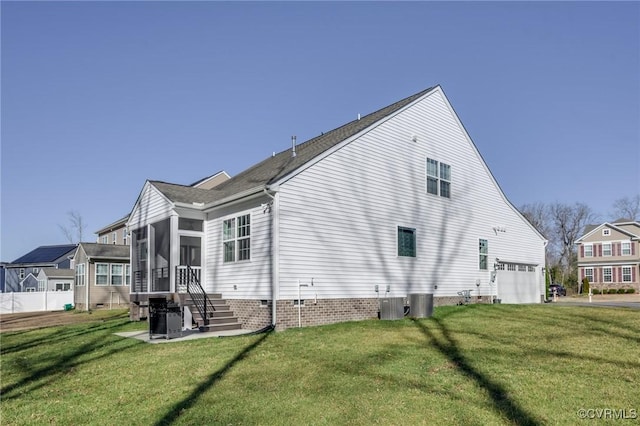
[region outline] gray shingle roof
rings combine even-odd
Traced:
[[[126,245],[104,244],[94,243],[80,243],[87,256],[93,257],[110,258],[117,259],[124,258],[128,259],[130,254],[130,247]]]
[[[72,278],[76,275],[74,275],[75,271],[71,269],[44,268],[43,267],[42,271],[47,277],[52,278]]]
[[[258,163],[212,189],[206,190],[158,181],[149,181],[169,199],[174,202],[191,203],[211,203],[254,188],[267,185],[284,177],[333,147],[364,130],[379,121],[403,108],[435,88],[431,87],[388,106],[307,141],[296,146],[296,156],[292,157],[290,149],[285,150]]]

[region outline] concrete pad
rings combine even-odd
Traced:
[[[253,333],[256,330],[239,329],[241,330],[230,330],[214,332],[201,332],[197,330],[187,330],[182,332],[182,336],[174,338],[168,339],[160,337],[155,337],[150,340],[149,330],[143,330],[128,332],[120,332],[115,334],[121,337],[137,339],[144,342],[154,344],[176,342],[199,339],[216,337],[239,336]]]

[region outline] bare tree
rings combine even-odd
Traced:
[[[67,213],[69,224],[66,226],[62,225],[58,225],[61,231],[70,243],[77,243],[82,242],[84,229],[86,228],[83,218],[79,212],[72,210]]]
[[[566,276],[577,282],[577,275],[576,271],[577,263],[577,254],[574,245],[575,242],[582,234],[586,225],[595,220],[595,216],[591,210],[586,204],[580,203],[569,205],[560,203],[556,203],[549,206],[550,223],[554,234],[557,239],[557,248],[559,252],[559,258],[561,267],[566,271]]]
[[[613,212],[614,220],[620,218],[639,221],[640,219],[640,194],[630,197],[624,197],[615,201],[613,205]]]
[[[549,215],[547,206],[543,203],[538,202],[531,204],[525,204],[521,206],[519,210],[526,219],[546,238],[549,239],[550,235],[549,228]]]

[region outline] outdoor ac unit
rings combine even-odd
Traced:
[[[391,320],[402,319],[404,316],[404,297],[391,297],[389,298],[380,298],[380,320]]]
[[[413,318],[424,318],[431,317],[433,313],[433,294],[425,294],[421,293],[419,294],[409,294],[409,301],[410,311],[409,316]]]

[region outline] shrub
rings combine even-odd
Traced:
[[[633,288],[629,288],[627,289],[626,290],[626,294],[631,294],[635,293],[635,289]]]
[[[617,289],[611,288],[609,289],[608,290],[608,294],[615,294],[617,293]]]
[[[625,294],[626,290],[627,289],[621,288],[620,287],[617,291],[618,294]]]
[[[595,295],[602,294],[602,291],[598,288],[592,288],[591,291],[592,289],[592,294]]]
[[[586,276],[582,281],[582,294],[587,294],[589,293],[590,285],[589,280]]]

